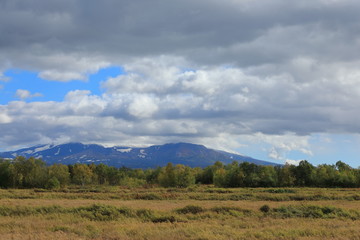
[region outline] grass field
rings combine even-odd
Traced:
[[[85,188],[73,187],[56,191],[47,191],[40,189],[0,189],[0,239],[159,239],[298,239],[360,239],[360,189],[286,188],[257,188],[253,189],[245,188],[231,189],[215,188],[211,186],[197,186],[185,189],[145,188],[131,189],[115,187],[94,186]]]

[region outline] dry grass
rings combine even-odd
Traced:
[[[280,217],[273,214],[265,214],[260,211],[260,207],[266,204],[272,209],[282,206],[331,206],[348,211],[352,210],[360,212],[360,203],[354,196],[358,196],[358,189],[292,189],[293,192],[271,193],[266,189],[214,189],[210,187],[205,187],[193,189],[163,189],[159,188],[151,189],[123,189],[111,187],[103,187],[95,192],[91,189],[69,189],[63,192],[49,192],[38,190],[0,190],[0,207],[12,209],[14,211],[19,208],[33,209],[56,205],[65,211],[56,211],[46,214],[33,213],[0,217],[0,233],[1,239],[19,239],[23,240],[32,239],[99,239],[165,239],[192,239],[196,240],[215,239],[318,239],[360,239],[360,220],[354,220],[345,217],[323,218],[289,217]],[[148,209],[149,216],[134,214],[118,216],[111,220],[107,218],[100,220],[95,216],[89,217],[81,212],[70,210],[90,206],[94,204],[101,204],[110,208],[126,208],[135,213],[141,209]],[[168,199],[156,200],[142,200],[136,199],[139,194],[151,194],[148,196],[173,196]],[[176,210],[190,205],[197,206],[201,211],[190,213]],[[250,200],[229,200],[234,195],[250,197]],[[293,196],[306,197],[305,201],[297,200],[280,200]],[[226,211],[213,211],[215,207],[223,207]],[[274,199],[266,202],[264,198]]]

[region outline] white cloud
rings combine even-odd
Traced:
[[[12,122],[12,118],[6,113],[2,112],[0,114],[0,124],[12,123],[10,122]]]
[[[287,159],[285,162],[286,164],[298,166],[299,164],[302,160],[297,160]]]
[[[152,116],[159,108],[154,99],[149,96],[143,95],[138,95],[140,96],[135,96],[135,97],[131,103],[130,103],[128,108],[128,112],[132,115],[139,118],[148,118]]]
[[[0,73],[0,81],[6,82],[10,80],[10,78],[6,76],[5,77],[1,71]]]
[[[357,99],[356,92],[351,93],[356,86],[352,81],[347,82],[352,86],[345,100],[341,91],[335,93],[332,88],[340,88],[344,83],[328,78],[332,84],[322,86],[316,81],[297,81],[292,72],[276,74],[263,77],[260,69],[243,69],[235,67],[208,67],[183,71],[174,65],[167,66],[166,62],[171,62],[171,57],[166,61],[158,63],[158,58],[135,61],[127,65],[126,69],[131,72],[108,80],[102,83],[106,91],[103,96],[95,96],[85,89],[68,92],[63,103],[47,102],[26,104],[18,102],[11,103],[8,107],[10,115],[31,123],[45,126],[51,123],[49,130],[39,129],[39,134],[61,140],[67,135],[72,136],[80,141],[112,141],[130,139],[142,139],[142,144],[150,144],[154,141],[185,141],[202,143],[206,145],[224,149],[240,149],[244,142],[238,139],[245,139],[249,142],[270,144],[268,157],[280,161],[286,161],[288,153],[296,151],[309,156],[313,155],[309,142],[309,134],[313,131],[338,131],[349,126],[358,127],[357,118],[345,118],[341,116],[354,114],[353,103]],[[294,61],[306,68],[313,61],[306,59],[300,59]],[[25,98],[32,94],[26,91],[20,91],[18,95]],[[349,107],[340,109],[334,108],[334,104]],[[53,134],[60,128],[63,135]],[[318,64],[317,69],[326,68]],[[339,71],[334,66],[331,71]],[[331,99],[338,98],[336,102]]]
[[[27,90],[21,89],[19,89],[17,90],[15,95],[22,100],[24,100],[30,98],[37,97],[41,97],[42,95],[41,93],[37,93],[31,94],[31,92]]]
[[[92,95],[91,96],[91,91],[85,90],[73,90],[75,91],[70,91],[65,97],[65,101],[63,104],[65,108],[71,109],[71,112],[75,115],[90,115],[97,116],[103,112],[106,107],[108,103],[106,100],[98,96]]]

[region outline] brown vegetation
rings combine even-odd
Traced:
[[[231,189],[215,188],[211,186],[198,186],[184,189],[172,188],[124,188],[109,186],[89,186],[83,187],[76,186],[54,191],[38,189],[0,189],[0,229],[1,239],[188,239],[359,239],[360,207],[357,189],[282,188],[243,188]]]

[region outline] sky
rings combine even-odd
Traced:
[[[296,163],[304,159],[314,164],[335,164],[339,159],[354,167],[360,166],[360,54],[360,2],[356,0],[305,0],[299,1],[277,0],[136,0],[51,0],[0,0],[0,152],[39,144],[76,142],[101,144],[107,146],[144,146],[174,142],[187,142],[199,144],[212,148],[234,152],[277,163]]]

